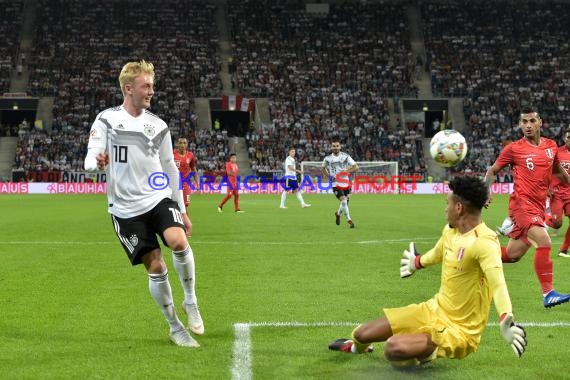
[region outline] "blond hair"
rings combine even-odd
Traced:
[[[129,62],[123,66],[119,76],[119,81],[120,85],[123,95],[125,94],[125,84],[132,84],[136,78],[141,74],[145,74],[149,75],[154,79],[155,74],[154,71],[154,66],[152,63],[142,60],[138,62]]]

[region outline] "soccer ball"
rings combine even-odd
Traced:
[[[452,167],[457,165],[466,157],[468,148],[465,139],[462,134],[455,130],[448,129],[450,130],[443,130],[435,134],[431,140],[430,145],[430,153],[435,162],[444,167]]]

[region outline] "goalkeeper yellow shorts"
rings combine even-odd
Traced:
[[[437,357],[442,358],[461,359],[476,351],[481,337],[479,336],[468,335],[459,325],[451,323],[437,315],[435,311],[437,307],[434,300],[430,300],[419,304],[412,304],[404,307],[396,308],[387,308],[383,309],[384,313],[390,324],[394,335],[413,334],[428,333],[431,337],[433,342],[438,346]]]

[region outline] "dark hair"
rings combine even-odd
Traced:
[[[231,158],[233,156],[237,156],[236,153],[230,153],[228,157],[229,158]]]
[[[536,113],[538,117],[539,119],[540,117],[539,113],[535,107],[531,106],[526,106],[521,109],[521,117],[523,114]]]
[[[463,201],[469,204],[478,210],[481,210],[484,206],[488,198],[488,188],[482,179],[472,176],[463,176],[461,177],[455,177],[450,181],[449,186],[454,195],[458,197]]]

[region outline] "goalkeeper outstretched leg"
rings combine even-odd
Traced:
[[[329,344],[329,349],[349,353],[369,353],[373,351],[373,342],[386,342],[384,349],[384,353],[387,360],[393,365],[398,367],[423,364],[429,362],[437,357],[437,345],[431,340],[431,336],[426,333],[393,335],[391,327],[386,317],[383,317],[379,319],[359,326],[354,329],[350,339],[345,338],[337,339]]]
[[[384,349],[384,353],[386,358],[393,366],[400,367],[416,366],[421,364],[425,364],[435,359],[437,356],[438,347],[432,340],[429,334],[424,333],[422,334],[409,334],[393,336],[387,340]]]

